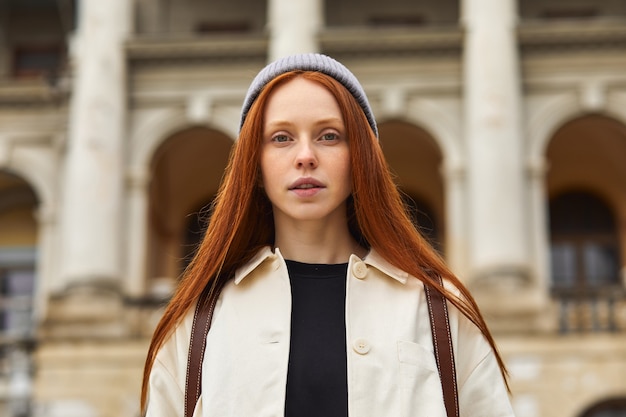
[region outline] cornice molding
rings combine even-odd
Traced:
[[[518,38],[522,54],[535,53],[545,54],[567,52],[587,52],[611,50],[626,51],[626,20],[621,19],[614,20],[582,21],[573,21],[545,23],[532,22],[522,23],[518,30]]]
[[[19,108],[28,107],[55,106],[65,101],[67,97],[68,92],[47,83],[43,79],[23,80],[14,80],[6,79],[0,81],[0,109],[5,108]]]
[[[321,48],[324,52],[334,56],[375,56],[379,57],[390,56],[459,56],[462,50],[463,33],[460,27],[432,28],[378,28],[356,27],[354,28],[326,28],[319,36]]]
[[[214,62],[229,64],[260,60],[266,61],[268,42],[267,35],[231,35],[229,36],[194,37],[183,38],[175,37],[168,38],[138,37],[126,42],[126,52],[129,64],[133,67],[145,65],[201,63]]]
[[[465,33],[461,26],[388,28],[355,27],[349,28],[323,28],[318,37],[321,51],[337,57],[397,58],[412,57],[461,57]],[[126,43],[126,51],[131,67],[190,64],[197,63],[219,63],[224,65],[266,60],[269,43],[267,33],[260,34],[175,37],[137,37]],[[518,26],[517,35],[522,54],[533,53],[587,52],[598,50],[626,50],[626,20],[620,19],[592,21],[566,21],[562,22],[524,21]]]
[[[183,68],[198,65],[215,65],[227,69],[231,66],[252,65],[259,66],[266,62],[269,41],[266,33],[210,36],[166,37],[144,36],[131,39],[124,45],[130,72],[143,68],[176,67]],[[428,59],[445,58],[460,59],[463,51],[464,31],[460,26],[433,28],[424,27],[410,28],[371,28],[365,27],[343,28],[324,28],[319,35],[320,50],[338,58],[393,59],[415,58]],[[541,21],[522,21],[517,30],[518,42],[522,60],[530,56],[545,56],[575,53],[579,54],[601,52],[626,51],[626,19],[608,19],[604,20],[551,22]],[[0,108],[48,107],[65,103],[69,96],[71,79],[61,79],[52,84],[43,79],[29,80],[6,80],[0,80]]]

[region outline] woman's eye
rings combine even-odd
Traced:
[[[285,135],[277,135],[272,138],[272,141],[280,143],[287,142],[289,139],[289,137]]]
[[[338,135],[334,133],[327,133],[323,135],[322,138],[325,141],[332,141],[338,139]]]

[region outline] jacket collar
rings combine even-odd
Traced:
[[[408,273],[394,266],[387,261],[377,252],[372,248],[365,258],[361,259],[355,255],[351,255],[351,263],[362,261],[368,265],[375,268],[387,276],[403,284],[407,283],[408,277]],[[256,255],[248,262],[236,270],[234,280],[235,284],[238,284],[265,261],[273,261],[280,260],[281,263],[284,263],[284,258],[277,247],[274,252],[268,245],[258,251]]]
[[[391,264],[385,259],[376,251],[372,248],[363,261],[368,265],[377,269],[384,274],[393,279],[403,284],[406,284],[409,274],[402,270]]]
[[[253,258],[235,271],[235,275],[234,280],[235,284],[238,284],[260,265],[267,260],[273,260],[279,257],[282,259],[278,248],[274,254],[269,246],[264,246],[266,247],[261,248]]]

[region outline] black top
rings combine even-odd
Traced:
[[[345,317],[346,277],[348,264],[307,264],[286,260],[291,283],[292,301],[291,338],[286,393],[285,417],[348,417],[347,369]]]

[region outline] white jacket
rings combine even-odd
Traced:
[[[346,299],[346,332],[347,342],[348,408],[350,417],[446,417],[442,389],[434,356],[428,310],[421,281],[394,267],[373,250],[362,260],[353,254],[349,260]],[[286,265],[279,251],[264,248],[246,265],[238,270],[233,280],[226,285],[217,304],[207,342],[202,375],[202,394],[195,408],[193,417],[279,417],[284,415],[285,394],[290,340],[291,292]],[[492,350],[478,329],[455,308],[450,306],[450,324],[456,364],[461,417],[498,417],[513,416],[507,392]],[[147,417],[168,417],[183,416],[186,369],[193,311],[192,310],[159,351],[151,372]]]

